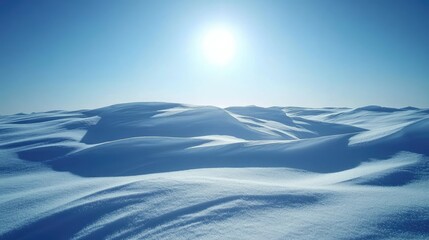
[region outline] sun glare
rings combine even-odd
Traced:
[[[221,28],[217,27],[219,28],[214,28],[206,32],[206,33],[203,37],[202,41],[202,45],[203,53],[209,62],[218,65],[224,65],[230,62],[234,56],[235,52],[236,45],[235,38],[233,34],[229,29],[225,28]]]

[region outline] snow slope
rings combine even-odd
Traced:
[[[429,239],[429,110],[409,107],[398,109],[375,106],[369,106],[355,109],[341,108],[259,107],[255,106],[222,108],[168,103],[128,103],[90,110],[49,112],[0,116],[0,239],[287,239]]]

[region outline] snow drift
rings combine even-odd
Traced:
[[[278,107],[264,108],[255,106],[222,108],[168,103],[128,103],[91,110],[49,112],[0,116],[0,239],[119,239],[130,238],[153,239],[271,239],[275,238],[318,239],[322,236],[327,239],[425,239],[429,237],[429,196],[428,192],[429,166],[429,110],[408,107],[400,109],[372,106],[353,109],[345,108],[320,108]]]

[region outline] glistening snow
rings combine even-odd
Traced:
[[[0,116],[0,239],[124,239],[128,238],[151,239],[429,239],[429,110],[408,107],[400,109],[372,106],[354,109],[344,108],[318,108],[280,107],[263,108],[254,106],[222,108],[168,103],[129,103],[91,110],[49,112]]]

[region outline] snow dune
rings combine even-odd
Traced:
[[[49,112],[0,116],[0,239],[279,239],[429,239],[429,110],[409,107],[400,109],[372,106],[353,109],[341,108],[259,107],[255,106],[222,108],[168,103],[128,103],[90,110]]]

